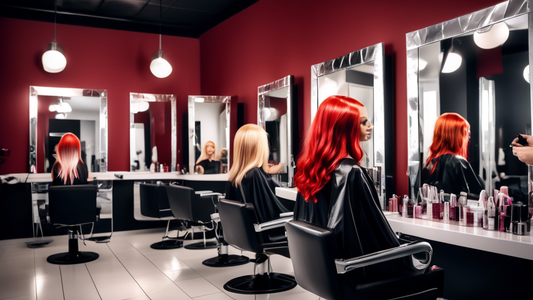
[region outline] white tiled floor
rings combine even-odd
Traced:
[[[223,289],[223,285],[229,280],[239,276],[252,274],[253,264],[224,268],[213,268],[202,265],[203,260],[216,256],[216,249],[206,250],[190,250],[182,248],[171,250],[156,250],[149,248],[150,244],[159,241],[163,233],[161,229],[140,231],[120,232],[114,234],[110,243],[102,244],[87,242],[86,246],[80,241],[79,246],[81,251],[96,251],[100,256],[97,260],[85,264],[71,265],[54,265],[47,262],[46,257],[53,254],[67,251],[67,236],[54,236],[54,242],[42,248],[32,249],[26,247],[25,239],[0,241],[0,299],[19,300],[69,299],[82,300],[89,299],[132,300],[150,299],[157,300],[176,299],[215,300],[238,299],[320,299],[299,287],[281,293],[262,295],[242,295],[229,292]],[[271,256],[274,271],[293,275],[292,266],[289,259],[278,255]],[[240,251],[230,247],[230,254],[240,254]],[[244,256],[255,257],[252,253],[244,252]]]

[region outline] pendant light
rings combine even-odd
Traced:
[[[47,46],[47,51],[43,54],[42,58],[42,62],[44,70],[50,73],[58,73],[64,70],[66,66],[67,62],[64,53],[64,49],[61,45],[56,42],[56,27],[57,5],[57,1],[55,1],[54,24],[54,38],[52,42]]]
[[[439,59],[442,63],[441,72],[444,73],[450,73],[454,72],[461,66],[462,62],[462,58],[460,54],[454,52],[454,38],[452,38],[451,42],[451,46],[449,50],[446,54],[446,56],[442,51],[439,55]]]
[[[500,46],[505,43],[509,36],[509,29],[505,22],[501,22],[481,29],[475,32],[473,36],[475,44],[479,47],[483,49],[492,49]]]
[[[161,33],[162,11],[162,0],[160,0],[160,22],[159,26],[160,31],[159,36],[159,50],[155,52],[152,56],[151,60],[150,69],[154,76],[161,78],[165,78],[169,76],[172,72],[172,67],[168,61],[163,58],[163,53],[164,53],[161,49]]]
[[[524,68],[523,72],[523,76],[525,80],[529,83],[530,83],[529,65],[528,65]]]

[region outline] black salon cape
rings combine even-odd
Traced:
[[[271,175],[267,173],[261,168],[255,168],[247,172],[241,182],[242,188],[244,195],[244,199],[239,187],[235,187],[229,181],[226,187],[226,199],[234,200],[246,203],[252,203],[254,206],[260,223],[271,221],[280,218],[279,214],[290,211],[281,203],[276,195],[276,187],[280,186],[273,180]]]
[[[335,235],[341,258],[348,259],[398,246],[400,243],[381,210],[378,196],[371,179],[366,170],[359,165],[355,160],[348,158],[342,160],[332,175],[330,180],[326,185],[316,196],[317,202],[310,201],[306,202],[302,195],[298,194],[296,202],[294,216],[296,220],[305,221],[323,227],[332,229]],[[396,276],[399,273],[414,272],[408,265],[407,261],[401,259],[351,271],[347,275],[349,281],[353,284]]]
[[[476,198],[484,188],[484,183],[476,174],[467,160],[460,156],[451,154],[444,154],[432,160],[432,162],[423,168],[421,174],[421,184],[426,183],[433,186],[436,186],[438,191],[443,190],[447,193],[453,193],[458,196],[461,192],[467,192],[471,198]],[[435,161],[437,163],[435,171],[431,174],[430,173]]]
[[[204,171],[203,175],[204,174],[216,174],[220,173],[220,168],[221,162],[219,161],[206,159],[201,161],[196,164],[197,166],[199,165],[203,167]]]

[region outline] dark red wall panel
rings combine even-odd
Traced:
[[[349,0],[342,1],[302,0],[262,0],[202,35],[200,39],[202,71],[201,78],[203,94],[239,94],[239,101],[245,103],[244,123],[256,123],[257,87],[289,75],[294,75],[299,94],[300,142],[311,121],[310,112],[311,65],[325,61],[380,42],[385,44],[386,54],[392,56],[395,88],[395,131],[396,141],[388,146],[394,147],[394,173],[396,192],[402,194],[408,192],[407,169],[407,107],[405,34],[441,22],[502,2],[501,0],[475,0],[421,1],[415,0],[393,1],[371,1]]]
[[[187,95],[200,94],[200,48],[198,39],[163,36],[162,45],[165,57],[173,67],[173,73],[165,79],[159,79],[153,76],[149,70],[150,58],[158,48],[158,35],[57,24],[57,40],[66,50],[67,68],[62,73],[52,74],[43,71],[41,57],[46,47],[53,39],[54,27],[53,23],[48,23],[0,17],[0,147],[11,149],[11,154],[0,167],[0,174],[28,172],[29,124],[29,86],[41,86],[98,89],[105,89],[108,93],[108,170],[113,171],[129,171],[129,92],[164,94],[174,94],[177,99],[178,162],[181,162],[182,125],[180,121],[187,110]]]

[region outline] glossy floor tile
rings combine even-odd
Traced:
[[[80,251],[91,251],[99,254],[99,259],[89,263],[72,265],[56,265],[48,263],[45,259],[50,255],[68,251],[68,241],[66,236],[53,236],[54,241],[42,248],[31,249],[26,246],[27,239],[0,241],[0,300],[43,300],[48,299],[105,300],[143,300],[147,299],[158,300],[192,300],[267,299],[271,300],[292,299],[320,299],[298,286],[291,290],[281,293],[262,295],[243,295],[231,293],[223,289],[223,285],[230,279],[253,273],[253,263],[227,268],[213,268],[203,265],[201,261],[217,256],[216,249],[204,250],[189,250],[184,248],[168,250],[156,250],[149,247],[152,243],[160,241],[163,232],[159,229],[115,233],[108,244],[85,243],[79,242]],[[271,261],[274,271],[293,275],[292,265],[288,259],[274,254]],[[254,254],[240,251],[230,247],[230,254],[245,255],[254,258]],[[185,244],[194,242],[185,240]]]

